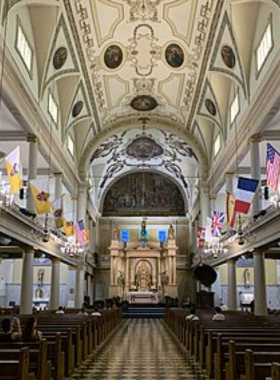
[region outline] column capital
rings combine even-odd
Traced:
[[[237,260],[239,259],[236,258],[232,258],[228,260],[227,263],[229,265],[235,265]]]
[[[24,251],[26,254],[30,254],[28,253],[33,254],[34,254],[36,250],[36,249],[32,247],[27,247],[29,248],[25,248]]]
[[[61,263],[61,260],[60,259],[55,257],[52,257],[50,258],[53,264],[55,264],[58,263],[56,264]]]
[[[56,177],[62,176],[64,174],[61,172],[53,172],[53,175]]]
[[[235,172],[233,172],[227,171],[226,173],[225,171],[225,176],[234,176],[235,174]]]
[[[217,198],[217,194],[215,193],[210,193],[209,197],[211,201],[212,200],[216,200]]]
[[[258,142],[258,143],[262,141],[262,136],[260,135],[254,135],[249,138],[249,143],[251,143]]]
[[[26,141],[28,142],[37,143],[38,141],[38,139],[36,135],[32,134],[28,134],[26,137]]]

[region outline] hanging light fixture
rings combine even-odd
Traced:
[[[218,237],[213,237],[211,241],[207,243],[207,247],[203,249],[204,254],[208,255],[206,256],[210,255],[214,258],[217,258],[222,255],[227,253],[228,251],[228,249],[223,246],[225,245],[221,242],[220,242]]]
[[[86,249],[79,244],[81,243],[76,243],[73,241],[66,241],[60,248],[62,253],[65,254],[69,255],[69,257],[75,257],[75,256],[83,254],[85,250]]]

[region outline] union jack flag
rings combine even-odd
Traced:
[[[221,230],[223,226],[226,214],[224,212],[216,211],[212,211],[212,224],[211,226],[212,236],[216,236],[216,237],[220,236]]]
[[[278,152],[273,148],[271,144],[267,144],[267,158],[266,162],[267,182],[267,186],[269,187],[275,191],[277,191],[278,187],[278,183],[280,164],[280,156]]]

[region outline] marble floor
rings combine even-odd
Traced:
[[[162,320],[158,319],[128,319],[123,321],[121,326],[96,353],[91,356],[72,376],[71,379],[125,380],[199,380],[206,379],[206,376],[201,375],[198,367],[186,353],[184,349],[180,347]]]

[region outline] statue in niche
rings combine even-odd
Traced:
[[[118,240],[119,238],[119,230],[117,227],[113,229],[112,235],[112,239],[114,240]]]
[[[243,272],[244,287],[247,288],[251,287],[250,286],[250,272],[248,268],[245,268]]]
[[[174,228],[172,224],[170,224],[168,231],[168,239],[174,239],[175,237],[174,232]]]
[[[135,281],[136,285],[138,290],[143,291],[147,291],[151,288],[152,284],[152,276],[149,269],[148,265],[146,263],[142,262],[136,274]]]
[[[37,285],[38,287],[35,292],[35,298],[40,298],[40,299],[44,298],[44,292],[42,288],[44,284],[44,269],[39,269],[37,275]]]

